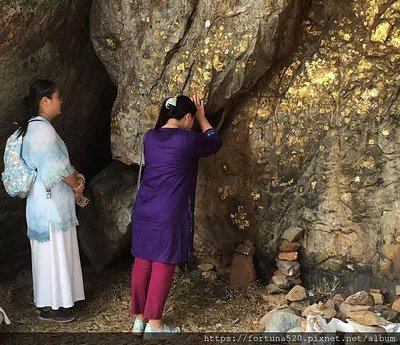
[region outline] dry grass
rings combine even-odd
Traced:
[[[84,272],[86,301],[77,303],[75,309],[77,318],[74,322],[67,324],[58,324],[39,320],[32,299],[32,291],[30,285],[24,285],[14,282],[0,283],[0,304],[6,311],[12,323],[10,326],[0,325],[0,331],[26,332],[130,332],[132,325],[132,317],[129,313],[130,293],[130,265],[121,265],[100,275],[86,270]],[[221,277],[214,281],[203,280],[199,271],[190,271],[177,275],[165,308],[165,317],[167,321],[181,326],[183,332],[255,332],[262,331],[262,327],[258,322],[268,309],[260,296],[264,289],[257,282],[245,290],[238,291],[230,288],[226,280]]]

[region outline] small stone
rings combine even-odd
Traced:
[[[300,247],[300,243],[296,242],[297,241],[290,242],[286,240],[284,240],[280,246],[280,252],[293,252],[297,251]]]
[[[396,322],[398,319],[398,312],[394,310],[388,309],[384,309],[382,312],[382,317],[390,322]]]
[[[233,257],[231,272],[230,279],[230,285],[232,288],[241,289],[248,287],[252,282],[256,280],[256,274],[253,262],[253,256],[249,256],[237,253],[235,253]]]
[[[198,265],[198,269],[204,272],[210,271],[215,267],[211,264],[207,263],[203,263],[203,264]]]
[[[395,287],[396,292],[396,296],[400,296],[400,285],[396,285],[396,289]]]
[[[378,294],[382,294],[383,293],[382,290],[378,289],[370,289],[370,293],[373,294],[373,293]]]
[[[300,285],[302,284],[302,280],[298,278],[299,279],[291,280],[289,278],[290,286],[291,287],[292,287],[296,285]]]
[[[365,291],[361,291],[349,296],[345,301],[347,303],[351,305],[367,305],[371,306],[375,304],[373,296],[369,293]]]
[[[298,259],[298,253],[296,252],[283,252],[279,253],[278,257],[280,260],[295,261]]]
[[[320,302],[321,303],[311,305],[310,307],[306,308],[302,314],[303,317],[306,317],[310,315],[319,315],[326,319],[330,319],[336,316],[338,314],[337,313],[334,307],[332,309],[329,302],[327,305],[327,303],[323,304]]]
[[[288,276],[293,276],[297,275],[300,271],[300,264],[296,261],[291,261],[279,260],[278,258],[277,262],[277,266],[279,271]]]
[[[295,301],[290,303],[290,307],[296,311],[298,315],[302,315],[302,314],[306,308],[307,308],[310,306],[310,302],[308,300],[304,300],[302,301]]]
[[[323,318],[327,319],[331,319],[337,316],[337,313],[335,309],[326,308],[323,313],[322,316]]]
[[[389,322],[383,318],[375,314],[374,312],[365,310],[363,311],[358,311],[350,312],[348,318],[354,321],[363,325],[369,326],[373,326],[386,325],[390,323],[391,322]]]
[[[377,326],[371,326],[365,325],[354,320],[350,319],[346,320],[352,325],[356,332],[363,333],[384,333],[386,332],[384,328]]]
[[[305,332],[307,328],[307,321],[305,320],[304,319],[301,323],[301,328],[302,332]]]
[[[343,302],[344,300],[343,296],[341,294],[337,294],[335,295],[331,298],[335,301],[339,301]]]
[[[208,271],[206,272],[202,272],[202,277],[208,280],[216,280],[217,278],[217,272],[213,271]]]
[[[323,313],[324,308],[322,303],[317,304],[315,303],[306,308],[303,312],[302,315],[303,317],[307,317],[309,315],[322,315]]]
[[[299,238],[302,234],[304,230],[298,227],[295,227],[293,226],[284,231],[284,232],[281,237],[284,239],[285,239],[290,242],[291,242]]]
[[[335,310],[336,304],[335,306],[335,301],[332,299],[330,299],[326,301],[324,305],[324,307],[328,309],[332,309]]]
[[[235,251],[237,253],[244,254],[242,255],[247,255],[249,256],[254,255],[255,251],[255,247],[251,245],[249,245],[245,243],[240,243],[242,244],[239,244]]]
[[[285,294],[276,294],[272,295],[272,294],[267,295],[261,294],[263,300],[266,302],[269,309],[272,309],[285,305],[287,306],[287,302],[285,298]]]
[[[374,300],[374,304],[378,305],[382,305],[384,302],[384,296],[380,293],[370,293],[372,296]]]
[[[373,310],[373,307],[371,306],[359,305],[351,305],[345,302],[342,302],[340,306],[340,317],[344,319],[350,317],[351,313],[359,311],[369,311]]]
[[[271,279],[272,283],[282,289],[288,289],[291,285],[290,281],[288,280],[287,276],[282,273],[278,271],[278,273],[273,275],[273,276]]]
[[[249,246],[253,246],[253,241],[249,240],[251,239],[246,239],[246,241],[245,239],[243,243]]]
[[[307,292],[305,288],[299,285],[296,285],[290,290],[286,296],[286,299],[293,302],[294,301],[301,301],[307,299]]]
[[[292,276],[288,276],[286,277],[290,280],[295,280],[300,278],[300,270],[298,273]]]
[[[344,300],[343,296],[340,294],[336,294],[338,295],[333,296],[332,300],[335,302],[335,309],[338,310],[340,309],[340,307]]]
[[[280,288],[274,284],[270,283],[266,288],[268,294],[282,294],[282,293],[286,294],[288,292],[285,290]]]
[[[397,299],[393,302],[392,306],[392,310],[399,312],[400,312],[400,298],[398,299]]]

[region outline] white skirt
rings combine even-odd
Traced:
[[[72,307],[76,301],[85,300],[81,266],[78,245],[76,227],[74,227],[69,230],[55,232],[50,230],[50,241],[42,243],[31,240],[33,286],[34,300],[35,305],[39,308],[49,306],[53,309],[66,308]]]

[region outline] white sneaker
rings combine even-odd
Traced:
[[[170,336],[175,336],[180,334],[181,332],[180,328],[177,326],[172,326],[164,325],[163,329],[152,328],[147,322],[145,329],[144,328],[143,338],[146,339],[166,339],[172,337]]]
[[[139,336],[143,335],[143,334],[145,327],[145,321],[137,319],[135,319],[133,326],[132,333],[135,335]]]

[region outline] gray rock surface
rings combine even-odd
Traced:
[[[94,0],[91,15],[91,36],[97,53],[118,86],[118,96],[114,105],[111,140],[113,157],[128,164],[139,161],[141,134],[154,126],[162,98],[179,93],[191,94],[195,92],[208,99],[207,110],[212,113],[220,112],[229,105],[240,95],[250,90],[261,77],[287,55],[293,46],[295,34],[301,20],[301,15],[305,2],[297,0],[254,0],[246,2],[218,1],[173,0],[166,2],[131,2],[120,0]]]
[[[93,178],[86,193],[91,202],[88,206],[81,210],[79,219],[80,223],[78,234],[79,234],[80,245],[85,254],[93,266],[98,271],[102,271],[114,260],[122,255],[129,255],[130,251],[131,237],[131,212],[136,194],[137,171],[134,169],[120,162],[115,161]]]

